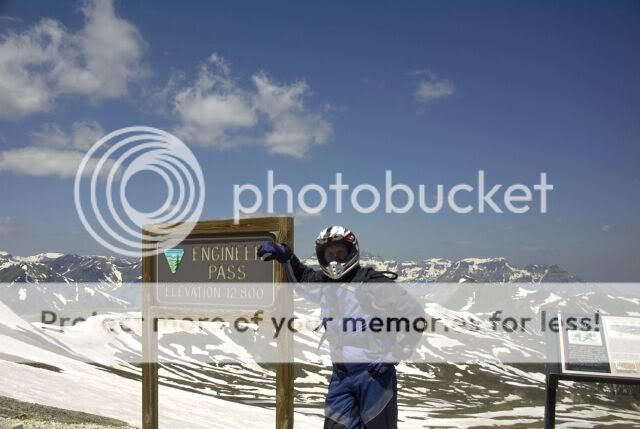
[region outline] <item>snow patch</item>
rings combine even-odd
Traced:
[[[62,295],[58,293],[54,293],[54,296],[59,300],[63,303],[61,304],[66,304],[67,302],[66,298]]]
[[[45,253],[41,255],[47,259],[56,259],[61,257],[65,255],[62,253]]]
[[[516,297],[521,298],[523,298],[530,294],[532,294],[536,292],[533,290],[525,289],[521,287],[518,287],[518,290],[516,294]]]
[[[497,258],[466,258],[461,260],[460,262],[466,262],[472,264],[480,264],[498,262],[503,262],[507,260],[503,257],[499,257]]]
[[[44,260],[50,260],[59,258],[65,255],[62,253],[49,252],[47,253],[41,253],[36,255],[30,256],[16,256],[15,259],[21,262],[32,263],[38,263]]]

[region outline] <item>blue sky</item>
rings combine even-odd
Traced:
[[[73,205],[73,185],[77,156],[106,132],[132,125],[150,125],[177,133],[200,159],[208,189],[203,219],[231,217],[233,184],[254,183],[265,189],[268,169],[295,189],[312,182],[328,186],[339,171],[352,186],[364,182],[382,184],[385,169],[393,170],[394,180],[413,186],[473,182],[480,168],[486,171],[488,183],[536,183],[542,171],[554,185],[547,214],[456,214],[449,211],[431,215],[415,210],[403,215],[336,213],[330,207],[319,216],[300,218],[296,225],[296,248],[301,255],[311,254],[314,236],[325,224],[345,224],[357,232],[364,250],[390,258],[408,259],[506,256],[514,264],[557,263],[584,278],[601,281],[638,281],[640,277],[640,172],[638,168],[640,128],[640,2],[393,2],[241,2],[81,2],[8,1],[0,3],[0,175],[3,190],[0,208],[0,248],[18,255],[49,251],[109,254],[84,231]],[[135,182],[127,193],[144,208],[154,207],[165,196],[150,176]],[[283,139],[292,129],[302,136]]]

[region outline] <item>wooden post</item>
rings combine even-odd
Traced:
[[[288,329],[281,331],[278,345],[280,358],[281,362],[277,364],[276,371],[276,429],[293,429],[294,413],[293,415],[294,398],[293,333]],[[278,306],[281,315],[288,317],[293,317],[293,291],[291,287],[282,287],[278,294]],[[286,244],[293,250],[294,237],[293,236],[293,218],[286,218],[287,224],[283,227],[283,231],[288,231],[289,235],[283,235],[281,242]],[[279,281],[283,283],[287,282],[287,277],[283,266],[278,263],[276,276]]]
[[[151,256],[144,256],[142,262],[143,297],[142,322],[142,349],[143,353],[142,370],[142,400],[143,404],[142,417],[142,429],[158,429],[158,362],[157,347],[158,335],[152,309],[153,303],[154,262],[155,258]]]

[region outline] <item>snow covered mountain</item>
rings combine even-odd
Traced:
[[[7,252],[0,251],[0,282],[27,282],[31,283],[44,282],[64,282],[68,281],[77,282],[96,282],[103,283],[107,289],[112,289],[123,282],[134,282],[140,279],[140,261],[135,259],[98,256],[81,256],[73,254],[47,253],[24,257],[20,256],[13,256]]]
[[[72,254],[46,253],[26,257],[15,256],[0,250],[0,283],[6,283],[8,287],[0,289],[0,300],[17,309],[28,305],[32,307],[43,304],[57,310],[62,309],[72,310],[76,307],[86,308],[88,301],[97,309],[122,309],[138,303],[140,292],[138,287],[131,287],[131,283],[140,282],[140,260],[99,256],[81,256]]]
[[[89,300],[96,310],[116,310],[140,305],[141,291],[135,284],[141,280],[141,263],[139,259],[102,256],[82,256],[73,254],[45,253],[32,256],[13,256],[7,252],[0,251],[0,283],[7,283],[9,287],[0,290],[0,300],[14,306],[27,301],[33,305],[35,299],[56,309],[72,309],[76,306],[85,306]],[[361,265],[374,266],[377,270],[398,272],[400,282],[458,282],[462,279],[471,279],[478,282],[496,282],[500,283],[519,282],[530,283],[553,282],[573,282],[580,281],[578,277],[555,265],[529,265],[524,268],[515,267],[504,258],[469,258],[456,261],[440,258],[435,258],[418,261],[404,261],[386,260],[370,254],[362,254]],[[316,259],[308,258],[302,261],[310,265],[317,265]],[[37,284],[57,284],[42,287]],[[28,287],[23,283],[36,283]]]
[[[398,272],[400,281],[409,282],[457,282],[462,276],[468,276],[479,282],[525,282],[529,283],[552,282],[575,282],[580,280],[577,276],[568,272],[557,265],[531,264],[523,268],[517,267],[504,258],[470,258],[454,261],[443,258],[434,258],[417,261],[410,260],[406,261],[385,260],[377,256],[364,253],[361,258],[361,265],[372,266],[379,270]],[[140,281],[140,261],[132,258],[118,258],[102,256],[81,256],[73,254],[45,253],[27,257],[13,256],[6,252],[0,251],[0,282],[27,282],[31,283],[44,282],[98,282],[104,285],[105,291],[113,291],[123,283]],[[302,261],[310,265],[318,265],[314,258],[307,258]]]
[[[10,307],[0,304],[0,394],[22,400],[98,414],[139,424],[141,368],[136,363],[140,360],[142,338],[140,324],[132,321],[133,314],[117,313],[99,314],[63,331],[24,321]],[[516,343],[486,328],[450,335],[429,333],[425,346],[417,349],[425,363],[403,363],[399,365],[399,397],[401,428],[449,427],[540,427],[542,418],[544,398],[544,367],[540,364],[510,364],[503,361],[506,354],[531,354],[542,337],[532,335],[530,343]],[[164,423],[175,428],[220,428],[239,427],[239,414],[251,419],[241,427],[266,427],[273,421],[274,389],[274,366],[256,362],[249,351],[257,337],[261,344],[272,339],[257,331],[250,338],[233,331],[232,327],[205,323],[200,329],[187,333],[174,328],[162,328],[159,349],[161,364],[160,377],[167,414]],[[467,286],[439,288],[429,296],[428,314],[453,328],[458,317],[473,314],[485,314],[496,306],[504,309],[504,301],[515,307],[534,309],[547,302],[578,301],[588,309],[593,307],[593,294],[588,290],[578,298],[570,291],[550,293],[552,285],[507,286],[501,303],[480,295],[470,303],[461,293]],[[569,427],[638,427],[640,415],[631,411],[635,403],[629,395],[617,396],[594,385],[576,385],[560,390],[559,423],[570,422]],[[306,358],[296,366],[296,428],[321,427],[324,395],[330,374],[326,343],[317,351],[320,333],[305,333],[296,337],[295,348]],[[638,301],[621,300],[625,312],[637,311]]]
[[[419,261],[407,261],[385,260],[379,257],[364,253],[361,258],[361,265],[370,265],[381,271],[392,271],[398,273],[398,280],[404,282],[459,282],[462,278],[472,279],[477,282],[488,283],[508,283],[577,282],[581,281],[577,276],[568,272],[557,265],[533,264],[520,268],[513,265],[505,258],[467,258],[457,261],[453,261],[443,258],[432,258]],[[306,258],[303,262],[310,265],[317,265],[317,261],[313,258]]]
[[[140,263],[136,260],[110,257],[46,254],[19,258],[0,252],[0,280],[6,284],[0,291],[0,395],[122,419],[133,424],[139,424],[140,360],[142,337],[139,323],[123,324],[140,316],[129,312],[139,295]],[[530,342],[519,345],[486,329],[450,335],[431,333],[424,348],[416,349],[426,362],[399,365],[399,396],[401,427],[532,427],[541,425],[544,399],[544,368],[538,364],[508,364],[504,354],[532,354],[543,338],[532,334]],[[265,427],[273,422],[274,367],[251,360],[252,341],[232,335],[231,328],[211,324],[189,333],[163,329],[158,350],[162,364],[160,373],[167,409],[176,410],[163,418],[173,428],[238,427],[237,415],[245,416],[245,427]],[[576,277],[554,265],[531,265],[519,269],[503,258],[450,260],[390,261],[363,254],[363,264],[400,273],[400,280],[424,283],[416,287],[427,293],[428,314],[453,327],[458,319],[470,315],[486,315],[496,308],[509,308],[516,314],[535,313],[544,305],[574,302],[586,311],[615,302],[622,315],[636,313],[640,300],[618,297],[616,293],[596,302],[588,284],[580,295],[546,282],[575,281]],[[628,411],[635,404],[629,396],[612,398],[612,393],[593,386],[577,386],[562,391],[558,411],[561,423],[563,413],[576,428],[605,426],[638,427],[640,416]],[[320,427],[324,396],[330,372],[325,360],[326,344],[318,351],[320,333],[297,336],[295,347],[307,358],[296,366],[296,427]],[[21,305],[35,301],[65,309],[90,303],[92,308],[109,310],[62,330],[22,320]],[[426,283],[447,281],[458,282],[462,277],[481,282],[521,282],[515,286],[501,285],[500,303],[488,295],[471,295],[463,288],[438,288]]]

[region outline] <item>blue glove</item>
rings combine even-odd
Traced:
[[[269,241],[265,241],[259,247],[256,255],[266,261],[276,260],[281,263],[286,263],[291,258],[292,254],[291,250],[288,246]]]
[[[379,361],[375,361],[377,362],[372,362],[368,365],[367,369],[369,373],[370,374],[374,377],[375,377],[384,373],[390,368],[391,368],[396,365],[393,363],[386,363]]]

